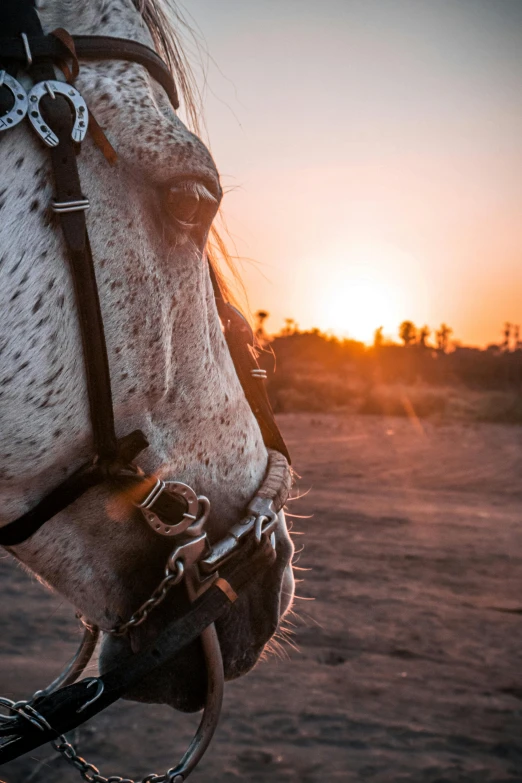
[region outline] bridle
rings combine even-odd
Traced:
[[[224,682],[220,648],[214,624],[237,598],[240,592],[276,561],[274,532],[291,486],[289,455],[273,415],[264,384],[266,375],[255,360],[253,333],[243,316],[225,299],[211,263],[209,269],[216,304],[226,340],[242,388],[259,425],[269,455],[265,480],[246,509],[244,518],[211,547],[205,529],[211,503],[180,481],[166,481],[144,473],[134,461],[149,444],[140,429],[116,438],[108,358],[95,273],[85,216],[89,201],[82,191],[75,155],[88,130],[110,164],[118,157],[73,84],[79,70],[79,60],[127,60],[143,65],[166,92],[175,110],[179,105],[171,71],[154,51],[132,40],[99,36],[70,36],[63,28],[45,36],[31,0],[3,0],[0,10],[0,27],[11,34],[0,41],[0,131],[8,131],[27,118],[44,145],[49,147],[55,190],[52,208],[60,222],[72,275],[81,334],[95,456],[42,498],[28,513],[0,528],[0,545],[11,547],[24,542],[52,518],[92,488],[103,483],[114,490],[130,492],[145,522],[159,535],[173,539],[173,548],[166,565],[164,577],[151,596],[128,620],[105,632],[122,634],[145,621],[174,585],[184,583],[191,601],[190,609],[161,633],[154,644],[102,675],[78,681],[94,652],[100,629],[85,622],[84,636],[75,658],[55,681],[28,700],[17,702],[0,698],[9,715],[0,716],[0,765],[49,741],[89,781],[100,783],[133,783],[127,778],[102,776],[96,768],[79,757],[64,735],[124,695],[135,683],[173,657],[181,649],[200,636],[207,668],[207,701],[198,732],[180,763],[163,775],[148,775],[142,783],[179,783],[187,778],[205,752],[219,719]],[[17,78],[21,70],[33,80],[28,94]],[[55,66],[60,67],[65,80],[56,78]]]

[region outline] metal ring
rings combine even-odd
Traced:
[[[49,724],[33,706],[26,701],[13,702],[13,701],[4,697],[0,697],[0,705],[10,710],[29,722],[40,730],[44,731],[52,728]]]
[[[198,512],[199,516],[194,517],[194,515],[184,514],[184,518],[191,518],[193,521],[186,530],[185,534],[192,537],[196,537],[202,534],[210,513],[210,502],[207,497],[201,495],[197,497],[199,507]]]

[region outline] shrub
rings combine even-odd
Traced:
[[[344,380],[332,375],[307,375],[302,374],[279,378],[277,383],[273,382],[269,385],[269,393],[273,407],[276,412],[307,411],[314,412],[328,411],[352,407],[354,402],[354,392]]]

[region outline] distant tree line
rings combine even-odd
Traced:
[[[423,348],[429,348],[428,341],[432,332],[432,330],[426,325],[418,329],[412,321],[406,320],[401,323],[399,327],[399,336],[405,347],[416,344]],[[440,352],[445,353],[449,350],[449,339],[454,331],[443,322],[439,329],[435,331],[435,344],[433,347]],[[383,327],[379,327],[376,331],[374,337],[374,345],[378,346],[383,344]]]
[[[518,325],[505,324],[499,344],[492,344],[483,349],[465,346],[451,340],[454,331],[445,322],[435,331],[426,326],[418,327],[411,321],[405,319],[399,327],[400,344],[385,339],[382,326],[375,331],[373,346],[351,339],[343,339],[322,333],[317,329],[301,331],[293,319],[287,319],[282,330],[277,335],[268,335],[265,330],[265,323],[269,315],[267,311],[258,311],[256,333],[260,350],[260,362],[269,374],[269,392],[276,407],[282,390],[287,396],[292,388],[296,394],[314,389],[318,397],[325,394],[329,395],[331,405],[342,404],[348,386],[355,381],[370,389],[377,384],[425,384],[436,387],[461,386],[476,390],[509,391],[522,392],[522,344],[519,338],[520,332]]]

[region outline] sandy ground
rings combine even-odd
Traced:
[[[293,512],[306,517],[293,519],[299,555],[300,576],[293,642],[295,646],[261,664],[249,677],[228,685],[222,722],[207,758],[191,779],[196,783],[232,783],[363,781],[375,783],[478,783],[522,780],[522,428],[494,425],[432,424],[377,417],[289,414],[280,419],[301,477],[298,490],[310,493],[290,505]],[[23,697],[51,678],[74,648],[78,635],[72,609],[46,593],[6,556],[0,562],[2,623],[0,693]],[[135,777],[170,767],[184,751],[194,721],[167,709],[121,703],[78,732],[81,751],[100,766],[105,775],[130,774]],[[0,777],[8,783],[67,783],[81,778],[44,748],[36,754],[3,767]]]

